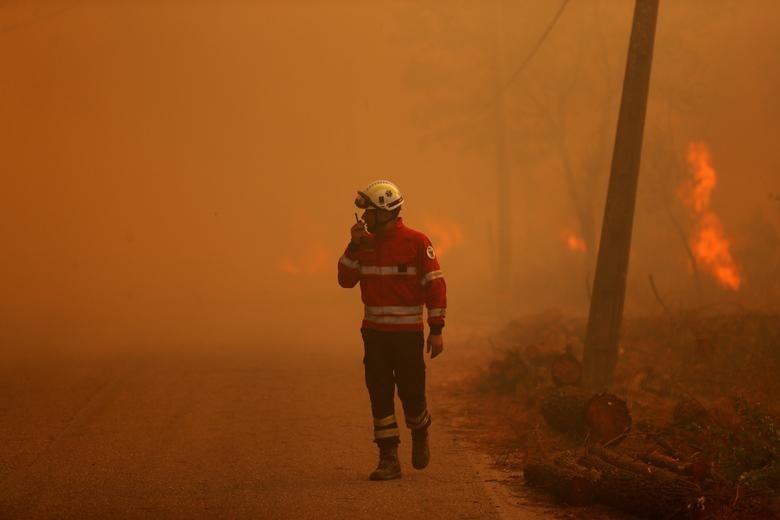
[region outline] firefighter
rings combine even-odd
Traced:
[[[377,180],[359,192],[354,205],[363,210],[362,219],[351,227],[351,239],[338,264],[338,280],[341,287],[351,288],[359,283],[365,308],[361,331],[364,347],[365,380],[369,394],[373,419],[374,441],[379,447],[379,464],[369,477],[373,480],[388,480],[402,477],[397,454],[399,431],[394,409],[394,398],[396,386],[403,407],[405,423],[412,435],[412,466],[418,470],[428,466],[430,455],[428,434],[431,418],[426,401],[425,380],[423,307],[427,307],[427,320],[429,327],[426,350],[433,359],[443,351],[443,330],[446,307],[446,285],[432,244],[424,234],[406,227],[399,213],[404,200],[397,186],[386,180]]]

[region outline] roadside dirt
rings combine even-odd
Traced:
[[[780,336],[780,318],[768,312],[722,312],[706,309],[679,315],[674,322],[663,316],[628,320],[622,340],[615,384],[610,390],[626,401],[633,419],[633,427],[621,441],[619,451],[632,457],[670,450],[683,462],[704,461],[712,471],[701,483],[707,506],[698,518],[775,518],[778,510],[778,465],[780,411],[777,407],[779,357],[776,350]],[[447,378],[438,379],[432,393],[443,401],[446,425],[463,442],[478,451],[485,479],[505,507],[529,509],[546,518],[622,519],[635,517],[602,506],[572,507],[555,502],[545,493],[525,486],[522,467],[529,462],[552,461],[563,452],[582,457],[588,444],[583,436],[553,431],[540,412],[540,403],[553,386],[549,371],[549,359],[569,348],[581,360],[584,320],[550,311],[513,321],[493,333],[474,337],[451,349],[441,367]]]
[[[429,394],[438,402],[439,417],[437,421],[459,444],[484,483],[485,489],[503,518],[574,520],[624,520],[636,518],[599,507],[577,507],[563,506],[553,501],[544,493],[525,485],[522,470],[522,463],[530,452],[551,449],[540,444],[545,426],[541,417],[534,418],[514,395],[481,392],[477,389],[481,371],[488,364],[493,352],[489,350],[471,350],[467,345],[456,345],[448,350],[448,359],[442,358],[437,371],[441,374],[431,386]]]

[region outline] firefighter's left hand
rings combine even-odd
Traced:
[[[430,353],[431,360],[437,356],[442,353],[444,347],[443,342],[443,336],[440,334],[437,335],[431,334],[428,335],[426,352]]]

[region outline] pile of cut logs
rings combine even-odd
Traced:
[[[556,386],[546,393],[540,402],[540,411],[549,427],[557,431],[583,439],[584,448],[580,452],[569,451],[561,453],[552,462],[535,462],[524,465],[525,483],[544,489],[560,501],[572,505],[585,505],[598,502],[641,517],[650,518],[694,517],[704,508],[706,500],[700,484],[708,475],[709,467],[687,464],[660,452],[654,452],[639,459],[620,453],[614,449],[631,430],[632,419],[625,401],[610,393],[594,393],[579,386],[581,371],[579,362],[569,351],[553,360],[550,366],[552,379]]]
[[[580,457],[570,452],[561,454],[551,463],[531,463],[524,467],[525,483],[543,488],[562,502],[573,505],[585,505],[597,502],[646,518],[670,518],[691,516],[705,507],[706,499],[691,468],[673,461],[666,461],[656,458],[643,462],[618,453],[614,450],[592,445]]]

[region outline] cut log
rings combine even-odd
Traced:
[[[592,397],[585,406],[585,425],[591,442],[596,445],[615,444],[619,443],[622,438],[631,428],[632,420],[625,401],[609,393],[599,393]]]
[[[524,477],[527,484],[539,487],[551,494],[558,500],[567,504],[576,505],[586,505],[592,503],[595,495],[595,481],[598,477],[597,473],[577,465],[558,461],[554,464],[542,463],[535,463],[527,464],[524,468]]]
[[[527,464],[524,468],[524,475],[527,484],[541,488],[553,495],[559,501],[574,505],[585,505],[596,501],[644,518],[670,518],[689,517],[698,511],[699,500],[702,495],[701,489],[695,484],[665,470],[648,466],[640,462],[610,450],[595,447],[590,450],[587,455],[578,461],[572,454],[566,453],[556,458],[554,463],[539,463]],[[613,465],[610,461],[617,462],[620,466]]]
[[[696,482],[700,482],[712,476],[712,465],[711,461],[702,458],[689,462],[683,462],[678,459],[669,456],[658,451],[654,451],[642,457],[644,461],[658,467],[666,469],[680,475],[684,475],[693,478]]]
[[[674,458],[656,451],[652,452],[642,456],[642,460],[657,467],[666,469],[680,475],[693,475],[693,465],[690,463],[684,463]]]
[[[581,364],[571,352],[571,348],[569,345],[566,352],[556,357],[552,362],[550,366],[550,370],[553,382],[557,386],[573,386],[581,384],[582,374],[582,368]]]
[[[591,451],[591,452],[580,460],[581,464],[600,472],[601,478],[596,481],[596,500],[621,510],[646,518],[673,518],[689,516],[696,511],[702,494],[700,489],[696,484],[674,475],[670,478],[666,476],[667,472],[660,470],[656,472],[637,472],[614,466]]]
[[[692,424],[705,425],[709,422],[709,414],[702,404],[695,399],[688,398],[678,402],[675,407],[673,413],[673,420],[675,425],[680,426],[688,426]]]
[[[650,475],[669,480],[679,478],[678,475],[666,469],[653,466],[646,463],[621,454],[613,450],[596,446],[589,447],[589,452],[597,456],[606,462],[618,468],[640,474],[645,475]]]
[[[580,435],[584,434],[585,430],[584,412],[586,404],[591,396],[589,391],[576,387],[568,387],[553,388],[542,399],[540,411],[546,422],[551,428],[559,432]]]
[[[680,461],[683,457],[678,448],[674,446],[664,437],[662,433],[657,431],[655,432],[648,432],[648,437],[653,440],[670,456]]]

